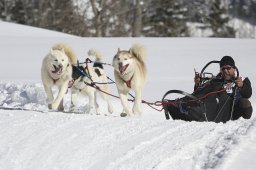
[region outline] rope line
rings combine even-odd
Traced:
[[[164,107],[172,105],[172,106],[176,106],[177,104],[177,102],[183,103],[198,102],[204,99],[210,95],[223,92],[225,91],[225,89],[221,89],[221,90],[210,92],[200,97],[199,100],[192,100],[184,101],[172,100],[168,100],[152,102],[148,102],[144,100],[141,101],[143,102],[141,103],[146,104],[153,109],[158,111],[160,112],[164,110]],[[86,58],[85,62],[79,63],[77,64],[86,64],[86,68],[85,69],[87,70],[88,74],[86,74],[77,67],[77,68],[82,75],[87,77],[90,79],[91,83],[86,83],[87,85],[92,87],[100,91],[101,92],[113,97],[116,98],[120,99],[120,97],[118,96],[102,90],[100,88],[97,84],[115,84],[115,80],[114,82],[110,77],[107,76],[107,79],[111,81],[110,82],[104,83],[98,82],[94,82],[91,77],[90,74],[90,72],[88,68],[88,63],[99,63],[105,65],[111,66],[112,68],[112,65],[104,62],[95,62],[91,60],[88,58]],[[128,99],[128,101],[133,102],[135,101],[135,97],[130,93],[129,94],[132,98],[133,99]],[[158,108],[156,107],[161,107],[163,108]]]

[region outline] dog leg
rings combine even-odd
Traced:
[[[123,108],[123,110],[121,114],[121,118],[122,117],[128,116],[126,115],[132,116],[132,113],[129,109],[128,105],[128,101],[127,94],[122,93],[118,93],[120,94],[120,98]]]
[[[64,111],[63,99],[62,99],[58,107],[58,111]]]
[[[52,89],[49,87],[45,85],[44,86],[45,91],[47,96],[47,97],[46,101],[47,99],[48,108],[51,109],[52,109],[52,104],[54,100],[54,95],[53,97]]]
[[[95,98],[94,93],[95,92],[90,92],[88,93],[89,101],[89,107],[87,113],[91,113],[94,107],[95,100],[94,96]]]
[[[64,96],[68,88],[68,82],[70,81],[65,81],[67,82],[64,82],[62,86],[59,90],[58,96],[57,96],[55,100],[52,104],[52,109],[55,110],[57,109],[60,104],[60,103]]]
[[[108,107],[108,111],[111,115],[113,112],[113,107],[109,99],[107,101]]]
[[[141,104],[142,100],[142,96],[141,89],[136,89],[135,94],[135,101],[134,102],[133,109],[132,109],[134,114],[138,114],[141,115],[142,113]]]
[[[77,95],[78,91],[78,90],[73,87],[71,89],[71,98],[70,111],[74,111],[75,109],[75,103],[77,100],[78,93]]]
[[[95,90],[94,97],[94,107],[95,105],[96,114],[100,114],[99,104],[97,103],[97,99],[96,92]]]
[[[100,93],[102,97],[107,103],[108,107],[108,111],[109,113],[113,113],[113,107],[111,103],[108,95],[102,92],[100,92]],[[106,88],[108,87],[104,87],[104,91],[108,92],[109,93],[108,89]]]
[[[44,88],[46,93],[47,99],[46,99],[48,104],[50,104],[54,101],[54,97],[52,91],[53,90],[49,87],[45,85],[44,84]]]

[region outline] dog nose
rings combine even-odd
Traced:
[[[63,68],[63,65],[61,64],[59,64],[59,68]]]
[[[122,62],[119,62],[119,67],[122,67]]]

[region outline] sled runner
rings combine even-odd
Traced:
[[[205,70],[210,64],[217,63],[219,64],[219,61],[212,61],[207,63],[199,75],[200,77],[200,85],[192,94],[179,90],[170,90],[163,96],[162,100],[163,108],[165,112],[165,116],[167,120],[170,119],[170,115],[174,120],[177,119],[188,121],[212,121],[217,123],[220,122],[225,122],[231,119],[233,111],[234,101],[230,94],[227,94],[226,90],[224,87],[225,82],[222,80],[220,75],[215,76],[211,73],[206,73]],[[172,94],[179,94],[184,95],[184,97],[172,100],[166,98]],[[239,73],[237,67],[236,69],[237,73],[237,77],[239,77]]]

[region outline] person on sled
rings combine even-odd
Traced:
[[[219,78],[224,81],[222,82],[228,82],[223,86],[226,88],[226,92],[233,98],[233,101],[235,98],[234,105],[234,109],[232,117],[232,120],[236,120],[242,117],[245,119],[250,119],[252,114],[253,110],[251,103],[249,100],[252,94],[252,90],[251,83],[248,77],[244,78],[239,76],[236,80],[236,71],[235,62],[232,57],[228,56],[224,56],[220,61],[220,72],[217,76],[217,78]],[[196,90],[200,85],[200,77],[196,75],[194,79],[195,83],[194,89]]]

